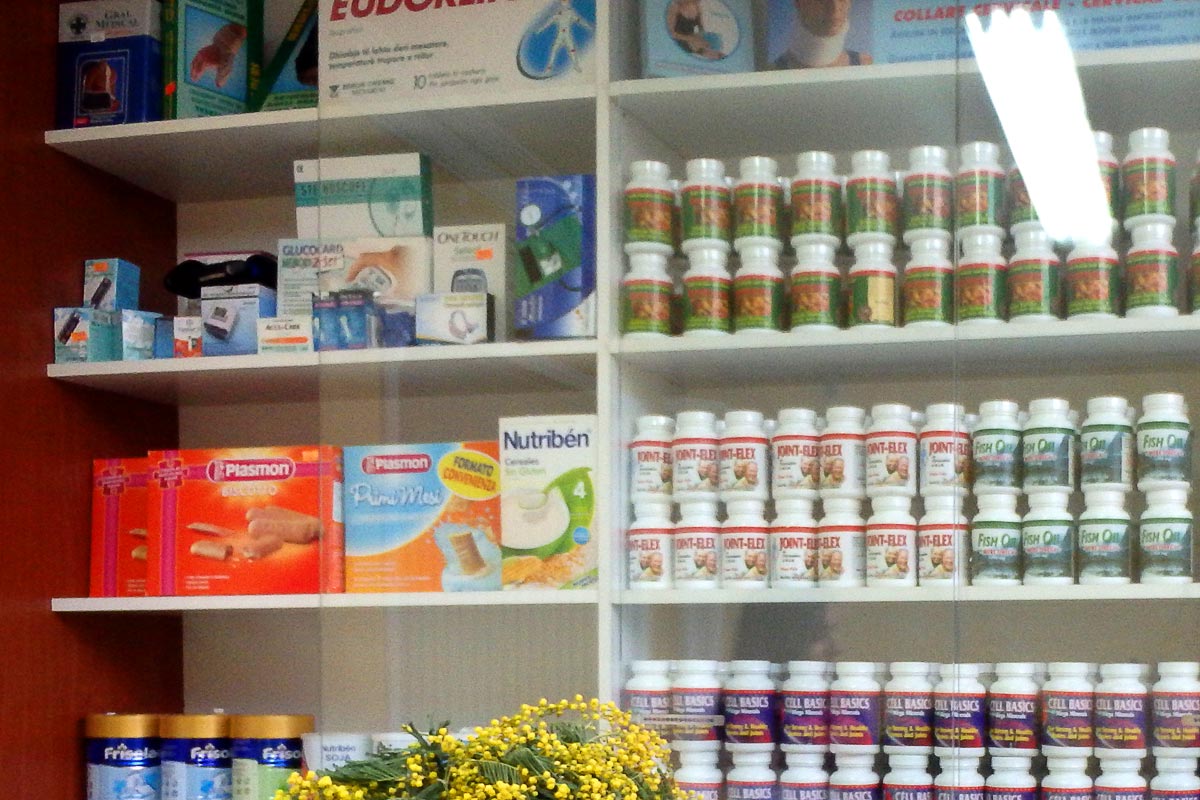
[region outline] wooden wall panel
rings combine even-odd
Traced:
[[[177,440],[176,410],[54,384],[45,376],[45,365],[52,357],[51,308],[79,304],[84,258],[123,256],[144,267],[143,307],[169,311],[168,296],[156,285],[174,257],[174,206],[69,160],[42,144],[43,131],[53,125],[54,72],[57,8],[55,0],[5,0],[5,17],[20,23],[0,51],[0,97],[0,331],[0,540],[0,769],[13,795],[59,800],[77,800],[84,795],[78,721],[90,710],[180,710],[182,705],[180,620],[168,617],[60,617],[49,612],[50,597],[87,594],[90,458],[138,453]]]

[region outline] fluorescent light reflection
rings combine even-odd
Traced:
[[[1112,234],[1109,205],[1098,167],[1098,156],[1072,52],[1056,12],[1044,10],[1039,29],[1026,9],[1017,7],[1009,14],[997,9],[990,12],[987,31],[975,11],[965,17],[967,32],[985,84],[995,108],[1014,159],[1026,183],[1032,203],[1050,238],[1059,241],[1098,243],[1108,241]]]

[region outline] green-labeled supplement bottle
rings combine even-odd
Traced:
[[[918,146],[909,150],[909,171],[904,175],[902,195],[904,242],[911,244],[917,239],[926,237],[931,232],[950,232],[954,223],[953,208],[953,194],[954,178],[948,167],[948,154],[944,148],[936,146]]]
[[[1039,220],[1037,211],[1032,201],[1023,175],[1019,168],[1015,165],[1009,170],[1007,194],[1009,205],[1009,219],[1010,225],[1014,226],[1024,223],[1035,222]]]
[[[717,246],[692,248],[688,253],[689,268],[683,278],[684,336],[710,336],[729,335],[732,327],[731,303],[732,281],[728,271],[728,251]]]
[[[803,237],[794,237],[797,262],[792,272],[790,286],[791,330],[834,330],[842,326],[842,280],[840,271],[834,261],[834,245],[821,241],[808,241]]]
[[[1127,229],[1131,230],[1133,225],[1153,219],[1165,222],[1174,220],[1175,175],[1176,165],[1175,158],[1169,148],[1169,133],[1162,128],[1143,128],[1129,133],[1129,149],[1122,165],[1122,179],[1124,210],[1123,218]]]
[[[843,197],[842,179],[836,174],[836,161],[831,153],[820,151],[806,151],[797,155],[797,173],[791,183],[792,226],[791,231],[793,247],[799,246],[799,237],[805,237],[804,241],[826,243],[835,247],[840,244],[844,231]]]
[[[766,157],[755,156],[740,159],[740,177],[734,188],[733,202],[735,246],[741,251],[741,246],[764,244],[769,246],[780,244],[779,218],[782,201],[782,191],[778,178],[778,166],[776,160]]]
[[[735,333],[777,333],[783,330],[784,304],[784,276],[778,265],[779,245],[777,241],[774,246],[759,244],[739,246],[741,266],[736,273],[733,284],[733,307],[734,327]]]
[[[1029,585],[1069,585],[1075,583],[1075,525],[1073,516],[1067,509],[1070,493],[1065,491],[1057,491],[1029,495],[1029,510],[1022,522],[1023,583]]]
[[[927,235],[923,235],[910,241],[911,258],[904,270],[902,294],[903,300],[903,321],[905,327],[946,327],[953,324],[954,302],[953,280],[954,268],[948,257],[949,239],[937,231],[929,231]]]
[[[1146,493],[1147,507],[1140,518],[1139,545],[1140,583],[1189,583],[1193,582],[1192,563],[1192,515],[1188,508],[1188,489],[1156,489]]]
[[[891,169],[887,153],[876,150],[856,151],[852,157],[852,171],[846,186],[846,200],[848,231],[847,242],[852,248],[868,241],[883,241],[894,245],[898,228],[898,213],[895,174]]]
[[[1059,398],[1041,398],[1030,401],[1029,417],[1022,429],[1023,486],[1025,493],[1030,495],[1043,492],[1073,492],[1074,486],[1076,443],[1076,430],[1071,418],[1069,401]]]
[[[996,233],[983,230],[969,233],[962,237],[963,255],[955,272],[956,319],[959,324],[994,324],[1003,322],[1007,306],[1006,293],[1006,279],[1007,263],[1001,252],[1002,236]]]
[[[1117,254],[1107,239],[1096,243],[1079,242],[1068,256],[1064,289],[1067,317],[1073,319],[1110,319],[1119,316],[1121,309],[1119,262]]]
[[[630,269],[622,281],[622,312],[621,316],[622,332],[627,335],[638,337],[670,335],[671,329],[671,304],[673,284],[667,269],[667,255],[654,252],[642,252],[629,255]]]
[[[957,212],[956,221],[960,234],[964,229],[980,226],[991,229],[998,234],[1002,234],[1003,187],[1005,175],[999,162],[1000,148],[996,143],[978,141],[965,144],[960,148],[960,166],[957,174],[955,191]]]
[[[631,178],[624,191],[624,213],[625,253],[659,253],[668,257],[674,250],[674,233],[672,228],[675,211],[675,194],[670,178],[668,164],[656,161],[635,161],[630,166]]]
[[[1087,415],[1080,432],[1080,483],[1084,492],[1104,489],[1122,492],[1132,491],[1134,450],[1133,421],[1128,403],[1124,397],[1106,396],[1088,399]]]
[[[849,304],[849,323],[851,327],[863,325],[885,326],[894,327],[897,321],[896,308],[896,290],[897,270],[892,261],[892,245],[882,241],[869,241],[855,247],[855,262],[849,272],[850,295]]]
[[[1017,496],[1004,494],[986,494],[978,497],[978,511],[971,523],[971,545],[970,566],[971,584],[976,585],[1019,585],[1021,581],[1021,544],[1022,538],[1021,517],[1016,511]]]
[[[994,400],[981,403],[978,422],[972,429],[972,474],[974,478],[974,492],[978,498],[990,494],[1004,494],[1016,497],[1021,493],[1023,458],[1021,443],[1022,430],[1019,420],[1019,407],[1017,403],[1009,400]]]
[[[730,193],[725,177],[723,163],[715,159],[700,158],[688,161],[686,167],[686,179],[680,190],[681,200],[681,229],[682,248],[685,253],[696,247],[723,247],[728,252],[732,235],[732,217]]]
[[[1010,322],[1042,322],[1058,319],[1061,315],[1061,262],[1053,248],[1053,244],[1040,223],[1031,222],[1022,224],[1014,233],[1016,248],[1007,270],[1007,284],[1008,318]]]
[[[1084,584],[1131,584],[1132,554],[1132,528],[1129,514],[1124,508],[1125,492],[1106,489],[1091,489],[1084,487],[1085,511],[1080,515],[1077,531],[1079,566],[1079,583]]]
[[[1173,243],[1174,223],[1150,221],[1135,224],[1131,229],[1132,245],[1126,256],[1124,273],[1126,317],[1178,317],[1177,299],[1179,284],[1178,253]]]
[[[1143,413],[1136,425],[1136,441],[1138,490],[1145,492],[1159,489],[1190,488],[1192,456],[1191,431],[1187,405],[1183,395],[1176,393],[1155,393],[1143,397],[1142,403]]]
[[[1121,166],[1116,157],[1113,150],[1113,137],[1109,132],[1094,130],[1093,135],[1098,157],[1098,167],[1102,184],[1105,190],[1110,214],[1115,226],[1119,220],[1122,212],[1121,195]]]

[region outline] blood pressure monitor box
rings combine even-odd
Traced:
[[[258,319],[276,316],[276,293],[271,289],[254,283],[230,286],[206,286],[201,288],[201,317],[203,328],[202,351],[205,356],[258,354]]]
[[[499,2],[443,2],[439,0],[321,0],[320,99],[321,108],[359,104],[379,104],[435,94],[517,92],[539,85],[581,85],[595,83],[596,0],[527,0]]]
[[[428,156],[411,153],[295,161],[294,178],[298,238],[333,240],[360,237],[432,236],[433,210],[431,170]]]

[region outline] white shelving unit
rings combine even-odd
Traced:
[[[1180,624],[1178,603],[1200,599],[1198,586],[1044,587],[766,592],[625,591],[625,447],[638,415],[687,409],[776,408],[899,401],[919,405],[953,398],[970,406],[994,397],[1068,396],[1076,407],[1096,394],[1178,390],[1200,398],[1200,318],[1077,322],[938,331],[889,330],[706,339],[621,340],[615,311],[622,269],[621,192],[628,162],[646,157],[666,161],[679,176],[688,157],[777,156],[786,174],[800,149],[834,150],[844,166],[853,148],[881,147],[899,158],[909,146],[1001,136],[974,64],[942,62],[672,79],[624,80],[637,71],[634,2],[601,3],[599,79],[593,88],[447,98],[336,115],[299,111],[47,133],[48,145],[179,204],[179,250],[274,248],[274,238],[290,236],[292,159],[421,149],[434,160],[439,221],[509,222],[514,176],[594,170],[598,188],[599,335],[596,340],[367,351],[298,356],[51,366],[47,375],[63,383],[179,406],[181,447],[310,440],[352,444],[493,437],[496,417],[520,413],[597,413],[604,450],[596,480],[606,496],[595,521],[602,548],[599,586],[582,592],[53,600],[60,613],[182,613],[186,706],[258,712],[288,707],[318,710],[327,729],[386,727],[431,713],[494,714],[533,696],[580,692],[616,697],[631,658],[845,656],[881,660],[895,657],[1099,660],[1105,646],[1144,659],[1197,657],[1194,605]],[[1093,125],[1118,134],[1152,123],[1179,133],[1181,165],[1200,140],[1200,46],[1085,53],[1076,59]],[[315,655],[286,687],[241,686],[263,670],[291,668],[278,651],[293,647],[285,626],[300,626]],[[1100,608],[1106,635],[1082,639]],[[943,638],[926,646],[931,627]]]

